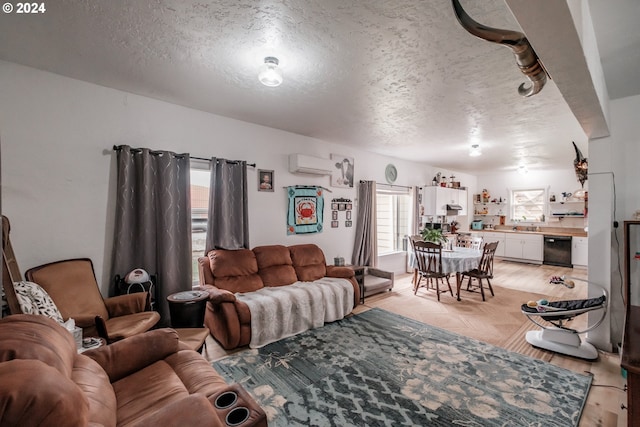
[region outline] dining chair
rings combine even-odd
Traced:
[[[493,277],[493,262],[498,243],[499,242],[493,242],[491,243],[486,243],[483,248],[483,252],[478,267],[472,270],[462,273],[462,281],[466,275],[468,277],[467,290],[472,291],[479,288],[483,301],[485,301],[485,296],[483,284],[483,280],[487,281],[488,288],[492,296],[494,296],[494,292],[491,285],[490,281]],[[472,286],[472,280],[477,278],[477,285]]]
[[[411,248],[411,252],[415,255],[415,251],[414,242],[418,241],[422,241],[423,239],[421,235],[417,234],[418,235],[406,235],[405,238],[407,238],[409,242]],[[418,269],[414,267],[413,275],[411,283],[414,284],[416,283],[418,273]]]
[[[456,237],[455,246],[458,247],[462,247],[466,248],[470,247],[471,243],[471,236],[463,234],[462,235],[458,234]]]
[[[483,237],[481,236],[476,236],[471,238],[470,242],[468,247],[472,249],[479,250],[482,248],[483,241]]]
[[[453,292],[449,280],[449,274],[443,272],[442,265],[442,246],[431,242],[415,241],[413,244],[418,267],[417,280],[414,284],[414,295],[416,294],[422,280],[425,279],[425,287],[429,290],[435,290],[436,292],[438,301],[440,301],[440,293],[446,292],[446,289],[441,290],[439,285],[440,281],[446,280],[449,292],[453,298]]]

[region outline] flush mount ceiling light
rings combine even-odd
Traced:
[[[528,167],[527,169],[526,165],[520,165],[519,167],[518,165],[517,171],[519,174],[526,175],[528,172]]]
[[[469,156],[474,157],[480,156],[482,153],[479,144],[472,144],[469,152]]]
[[[262,67],[258,76],[259,81],[264,85],[270,87],[277,87],[282,83],[283,79],[282,73],[278,66],[280,61],[275,57],[268,56],[264,60],[264,64]]]

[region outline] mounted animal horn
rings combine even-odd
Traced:
[[[515,56],[517,64],[523,74],[525,74],[532,84],[527,88],[523,82],[519,87],[518,91],[521,96],[528,97],[536,94],[541,91],[545,84],[547,79],[547,74],[534,50],[523,33],[516,31],[497,29],[482,25],[472,19],[463,9],[458,0],[452,0],[453,8],[457,18],[463,28],[473,35],[485,40],[503,45],[511,49]]]

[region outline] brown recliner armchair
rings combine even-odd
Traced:
[[[26,273],[27,280],[37,283],[49,294],[65,320],[73,317],[77,326],[83,328],[84,337],[99,336],[111,342],[149,330],[161,319],[157,312],[147,311],[147,293],[137,293],[104,299],[99,291],[91,260],[87,259],[77,259],[57,262],[30,269]],[[11,314],[17,314],[22,312],[13,288],[13,283],[22,280],[10,239],[10,223],[7,217],[2,215],[3,286]]]
[[[20,314],[7,317],[0,321],[0,426],[93,426],[200,426],[221,427],[226,425],[225,420],[236,421],[240,427],[267,426],[265,413],[239,384],[229,385],[201,355],[192,350],[182,349],[174,329],[160,329],[148,332],[78,354],[72,335],[56,322],[44,316]]]
[[[111,342],[147,331],[153,327],[160,319],[159,313],[152,311],[146,311],[148,299],[147,294],[143,292],[118,296],[104,299],[99,290],[91,260],[86,258],[59,261],[32,268],[26,271],[25,276],[27,280],[38,284],[49,294],[61,313],[64,319],[73,318],[78,326],[82,328],[84,336],[99,336]]]

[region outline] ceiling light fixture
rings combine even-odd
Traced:
[[[482,152],[480,148],[479,144],[472,144],[469,152],[469,156],[474,157],[476,157],[482,155]]]
[[[522,175],[526,175],[528,172],[528,167],[527,169],[526,165],[521,165],[517,167],[517,172]]]
[[[262,67],[258,76],[259,81],[264,85],[270,87],[277,87],[282,83],[283,79],[282,73],[278,66],[280,61],[275,57],[268,56],[264,60],[264,64]]]

